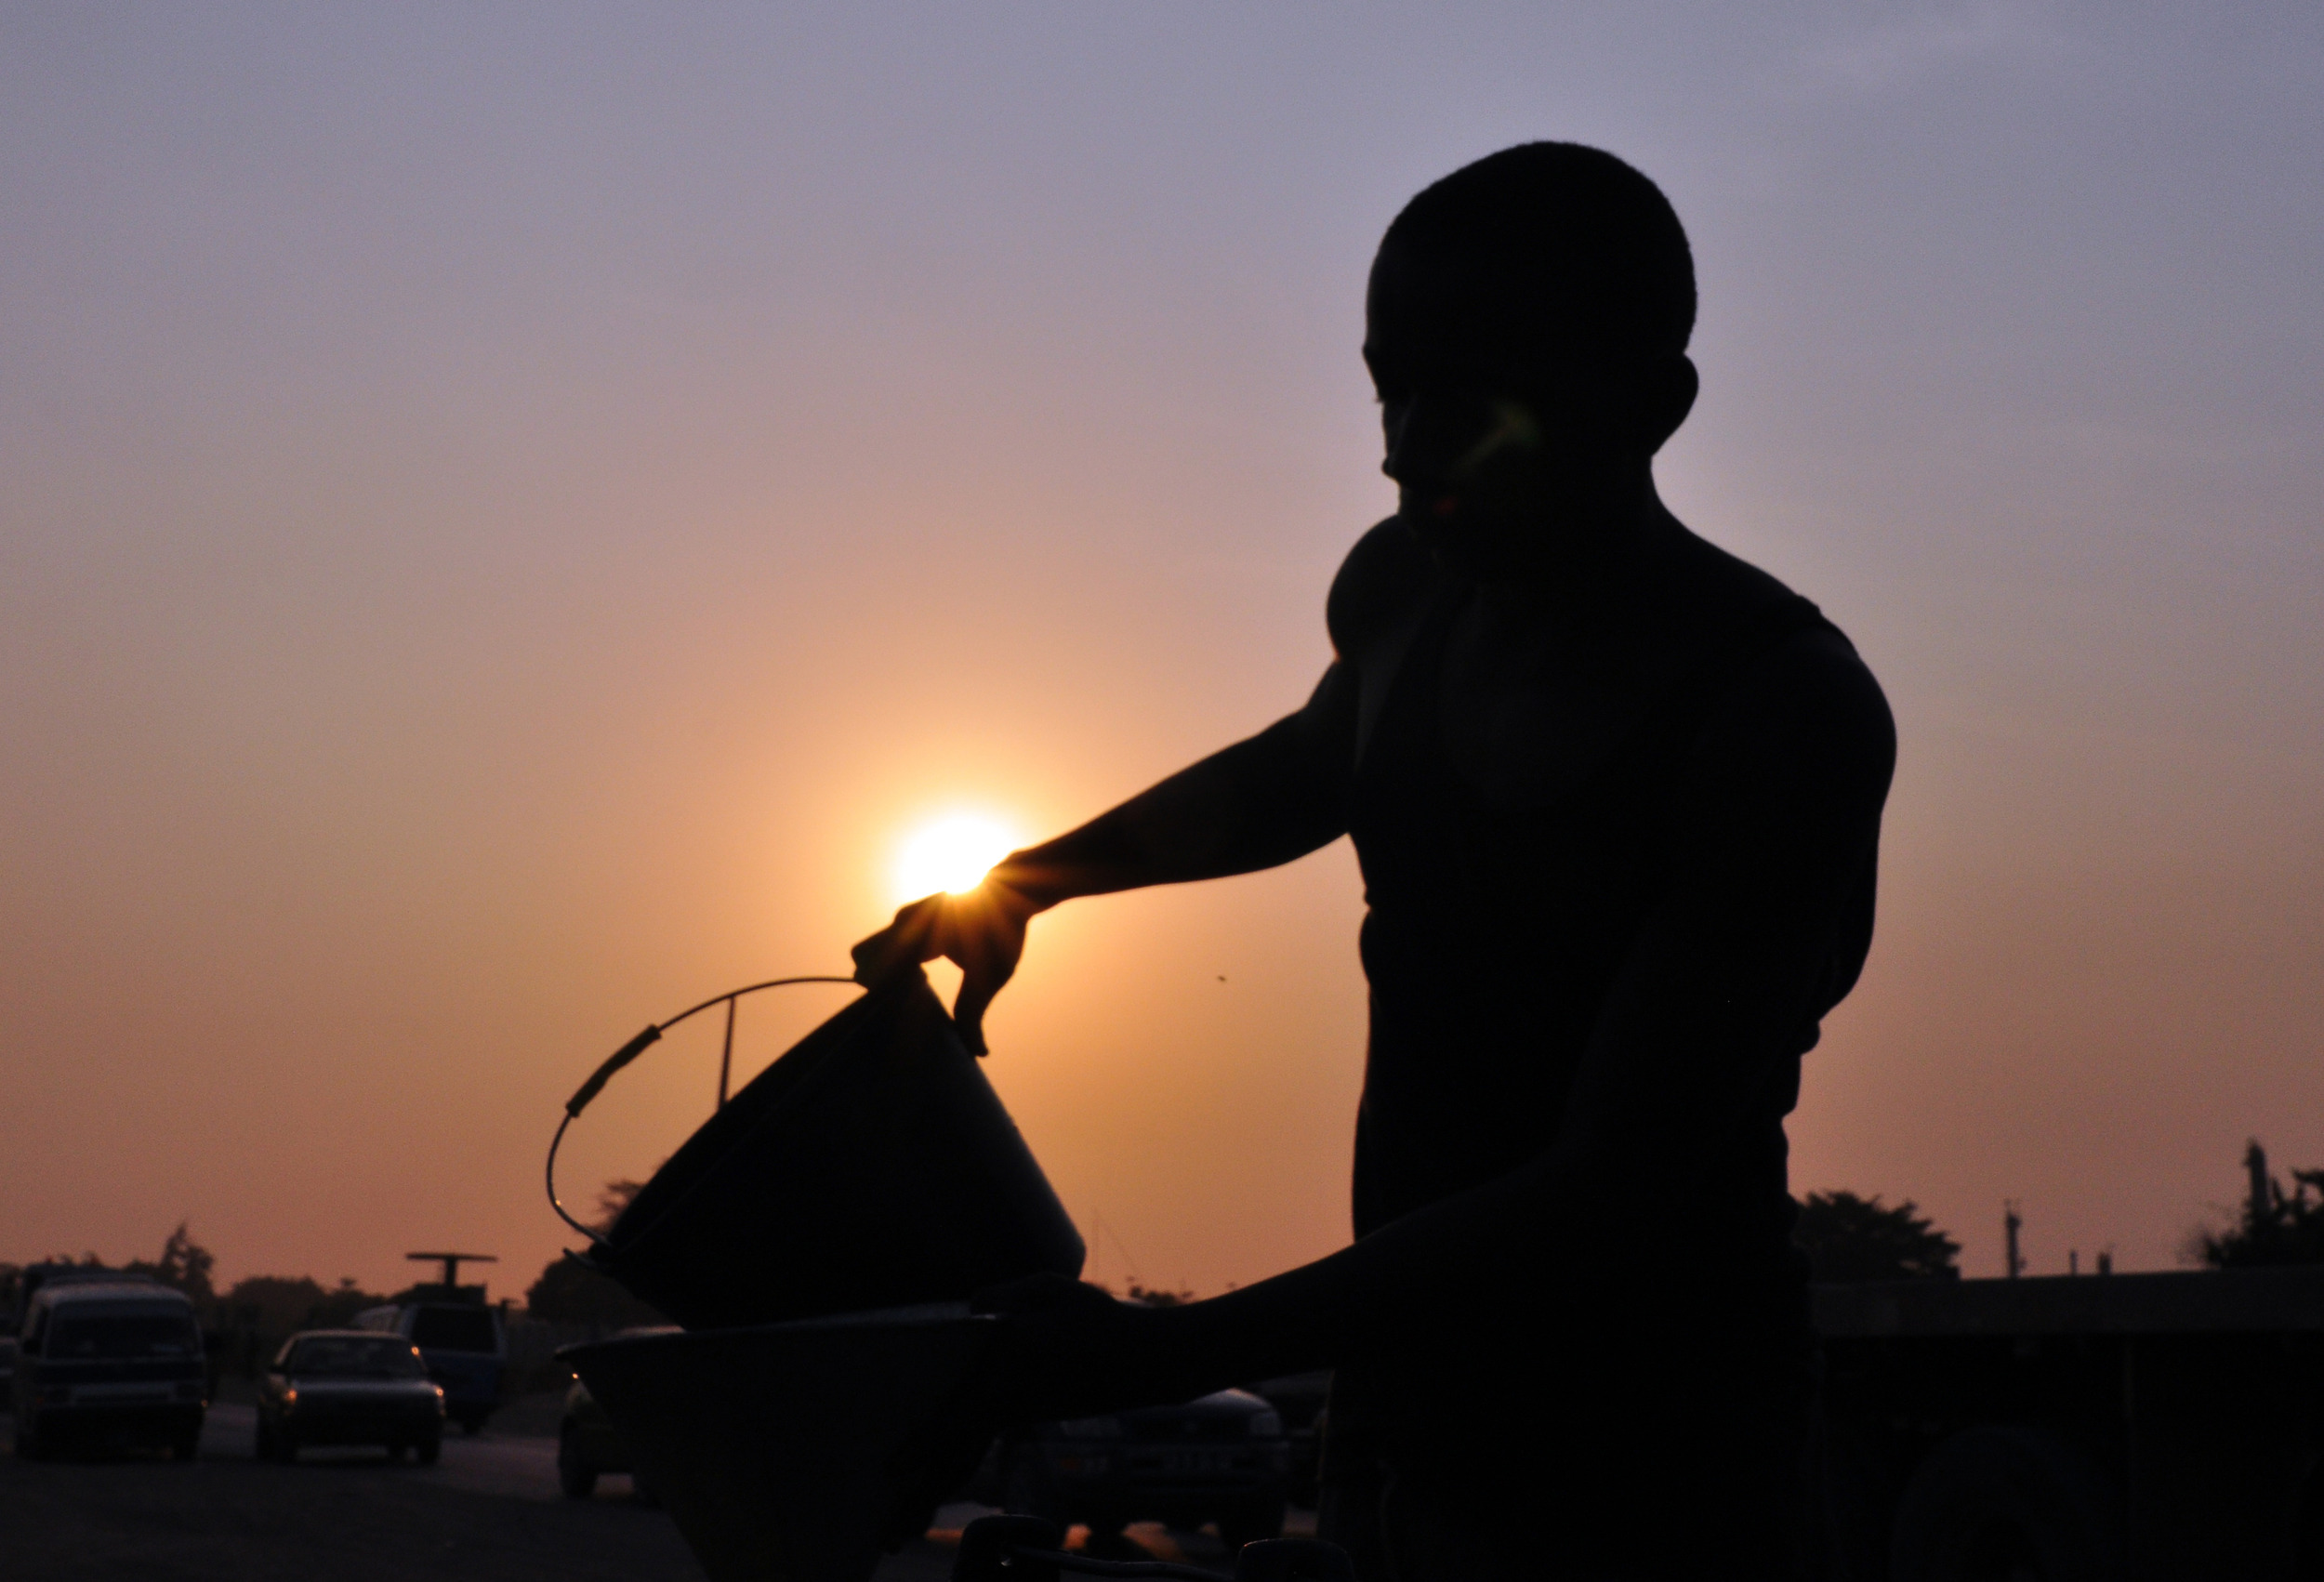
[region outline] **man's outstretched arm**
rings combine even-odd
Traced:
[[[1345,803],[1353,757],[1353,687],[1346,668],[1336,663],[1325,675],[1307,705],[1260,733],[1204,758],[1066,835],[1011,855],[995,869],[993,877],[1042,908],[1067,899],[1150,886],[1227,877],[1279,865],[1318,850],[1346,831]]]
[[[1345,832],[1347,791],[1354,756],[1357,686],[1351,667],[1335,661],[1303,707],[1258,734],[1200,760],[1069,833],[1006,857],[973,892],[931,896],[901,909],[890,926],[855,946],[856,977],[868,984],[905,966],[945,956],[959,964],[965,974],[955,1013],[965,1039],[981,1050],[983,1013],[1016,968],[1029,918],[1065,900],[1149,886],[1226,877],[1278,865],[1319,849]]]

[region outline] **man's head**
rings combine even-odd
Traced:
[[[1685,353],[1697,306],[1691,254],[1678,218],[1655,184],[1615,156],[1581,145],[1542,142],[1510,148],[1454,172],[1417,195],[1389,227],[1371,272],[1366,351],[1383,405],[1388,472],[1402,486],[1404,517],[1455,568],[1485,576],[1521,575],[1569,560],[1646,495],[1649,460],[1690,409],[1697,383]]]

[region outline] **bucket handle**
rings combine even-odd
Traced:
[[[572,1096],[550,1145],[545,1171],[548,1200],[558,1216],[598,1246],[607,1245],[604,1235],[574,1219],[560,1201],[553,1180],[556,1156],[566,1130],[616,1074],[675,1026],[721,1003],[727,1007],[726,1042],[720,1074],[720,1105],[724,1104],[728,1066],[731,1059],[735,1001],[762,990],[808,983],[855,983],[852,977],[818,975],[784,978],[759,982],[715,995],[665,1022],[649,1025],[605,1060]]]

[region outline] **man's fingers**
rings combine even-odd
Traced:
[[[963,975],[954,1009],[954,1018],[969,1048],[979,1056],[988,1052],[981,1025],[987,1009],[1012,974],[1015,957],[994,948],[997,942],[985,938],[975,940],[973,949],[963,953],[968,958],[961,961]]]
[[[988,1052],[982,1028],[983,1017],[1006,979],[982,974],[964,974],[954,1009],[954,1019],[963,1040],[971,1052],[981,1056]]]
[[[1023,946],[1023,920],[992,896],[973,892],[971,896],[933,895],[901,907],[889,928],[859,943],[852,950],[856,982],[873,987],[908,964],[916,965],[944,955],[961,966],[964,978],[953,1012],[965,1042],[979,1055],[986,1051],[981,1024],[988,1006],[1012,975]]]
[[[861,942],[852,948],[852,955],[854,964],[853,980],[867,987],[875,986],[888,975],[899,952],[892,931],[884,930]]]
[[[1022,923],[985,889],[956,900],[951,956],[963,969],[962,982],[954,1007],[954,1017],[970,1049],[981,1055],[987,1051],[982,1027],[984,1013],[1001,988],[1011,979],[1024,943]]]
[[[854,979],[859,982],[871,987],[905,965],[918,965],[939,954],[935,934],[944,896],[931,896],[900,908],[889,927],[857,943],[851,953],[855,965]]]

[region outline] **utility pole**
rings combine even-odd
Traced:
[[[2024,1266],[2019,1248],[2019,1234],[2023,1222],[2018,1211],[2016,1200],[2005,1200],[2004,1207],[2005,1211],[2004,1221],[2006,1250],[2006,1271],[2008,1278],[2014,1279],[2021,1275]]]

